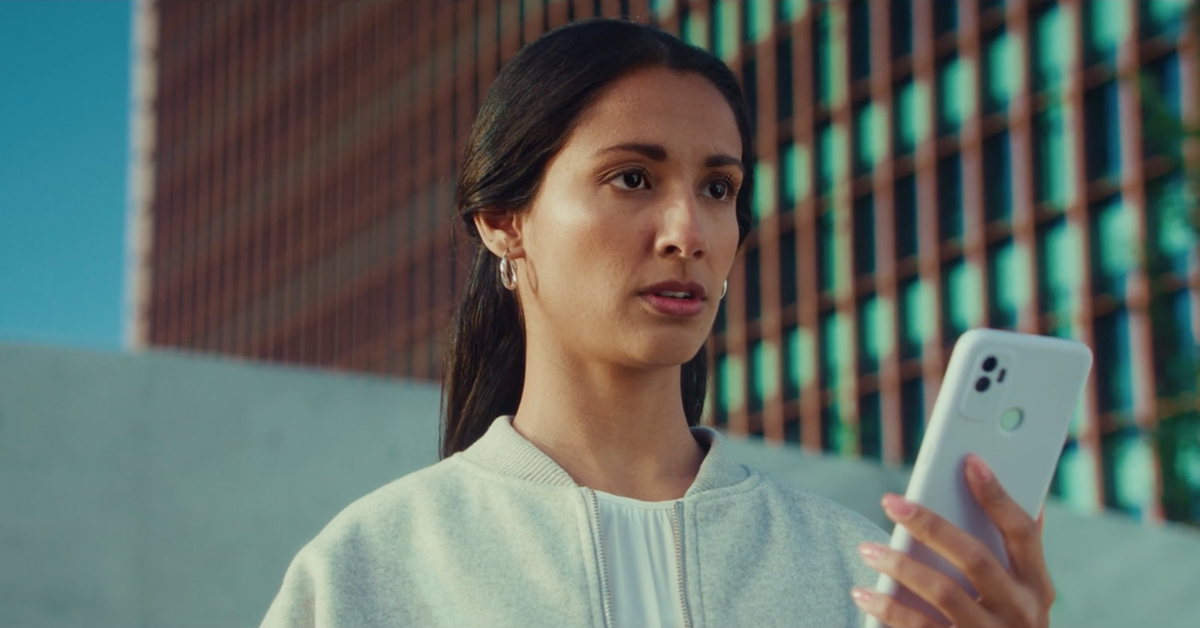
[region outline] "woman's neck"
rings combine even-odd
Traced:
[[[558,463],[580,485],[609,493],[650,501],[679,499],[693,483],[705,453],[689,432],[681,400],[679,367],[639,369],[527,359],[525,381],[521,402],[512,422],[515,430]]]

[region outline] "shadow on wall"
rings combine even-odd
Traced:
[[[436,386],[165,354],[124,355],[0,345],[0,519],[0,626],[181,626],[256,625],[276,592],[290,558],[343,507],[381,485],[436,461],[439,396]],[[1200,612],[1195,565],[1200,564],[1200,536],[1185,530],[1146,527],[1114,516],[1086,517],[1051,506],[1046,515],[1048,558],[1060,595],[1052,616],[1055,626],[1192,626]],[[877,501],[884,491],[902,491],[907,474],[856,461],[807,455],[762,444],[754,439],[731,439],[730,446],[738,458],[847,505],[884,525]]]

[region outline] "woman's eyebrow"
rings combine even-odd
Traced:
[[[667,150],[662,145],[634,142],[614,145],[604,148],[596,153],[600,155],[615,152],[634,152],[640,154],[653,161],[660,162],[667,161]],[[714,154],[705,159],[704,166],[710,168],[729,166],[735,166],[745,173],[745,166],[741,160],[733,156],[725,154]]]

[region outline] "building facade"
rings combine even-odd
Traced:
[[[427,379],[438,378],[443,334],[465,267],[465,251],[456,251],[452,200],[456,169],[476,109],[500,66],[524,44],[557,25],[599,14],[654,24],[722,57],[740,77],[756,115],[756,226],[734,271],[713,337],[714,381],[706,420],[737,432],[892,464],[912,462],[953,341],[970,327],[987,326],[1078,338],[1094,348],[1096,362],[1052,490],[1081,509],[1115,507],[1147,519],[1200,520],[1200,432],[1193,350],[1200,326],[1200,285],[1188,212],[1194,203],[1187,173],[1198,149],[1182,144],[1176,121],[1199,121],[1198,41],[1180,0],[1119,1],[871,0],[808,2],[801,0],[489,0],[454,2],[419,1],[382,3],[284,2],[145,3],[141,10],[154,35],[141,54],[153,60],[143,121],[143,199],[132,211],[142,247],[132,265],[135,289],[130,344]]]

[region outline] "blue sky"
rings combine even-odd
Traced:
[[[117,349],[121,343],[123,263],[126,183],[127,176],[131,3],[107,1],[20,1],[0,1],[0,341]]]

